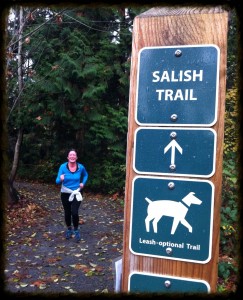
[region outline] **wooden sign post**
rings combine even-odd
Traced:
[[[161,7],[151,9],[134,18],[130,88],[129,117],[127,147],[124,237],[122,276],[122,292],[216,292],[219,248],[221,192],[226,81],[226,58],[228,13],[220,7]]]

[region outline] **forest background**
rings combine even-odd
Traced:
[[[9,203],[17,203],[19,198],[14,186],[15,178],[47,182],[54,182],[60,163],[65,162],[69,148],[74,148],[78,151],[79,161],[85,165],[89,173],[89,181],[86,188],[91,191],[107,194],[118,194],[123,197],[125,185],[129,90],[129,78],[131,62],[131,52],[133,21],[135,16],[151,8],[147,6],[122,7],[118,6],[92,8],[88,6],[62,7],[31,7],[14,6],[6,16],[5,49],[5,76],[3,80],[6,87],[5,93],[7,105],[6,123],[8,140],[6,165],[9,183]],[[227,289],[227,281],[238,273],[239,246],[239,188],[238,171],[239,159],[238,154],[239,136],[238,65],[239,26],[236,10],[229,8],[229,18],[227,72],[227,85],[225,123],[223,180],[220,237],[220,252],[226,254],[224,259],[219,263],[219,275],[222,279],[222,290]]]

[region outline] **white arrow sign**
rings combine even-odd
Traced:
[[[164,149],[164,155],[171,147],[171,165],[175,165],[175,148],[177,148],[177,149],[182,155],[183,150],[182,149],[177,142],[173,139]]]

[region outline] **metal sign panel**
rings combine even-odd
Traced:
[[[130,230],[130,251],[136,255],[151,256],[163,258],[201,263],[207,263],[211,258],[211,246],[213,219],[214,186],[210,181],[204,180],[200,180],[154,177],[142,176],[138,176],[133,179]]]
[[[197,125],[209,127],[216,123],[217,115],[218,90],[219,70],[219,48],[215,45],[191,45],[187,46],[157,47],[146,47],[141,49],[139,53],[138,72],[138,77],[136,113],[136,121],[139,125],[164,126],[186,126]]]
[[[135,140],[133,166],[135,172],[139,174],[164,175],[199,177],[209,178],[214,174],[215,170],[216,142],[216,133],[213,129],[193,128],[187,129],[171,127],[172,128],[148,127],[139,127],[135,132]]]
[[[136,293],[138,292],[143,293],[180,293],[210,293],[210,286],[207,281],[201,280],[191,279],[180,277],[175,277],[163,275],[154,274],[137,272],[134,272],[129,275],[128,291]]]

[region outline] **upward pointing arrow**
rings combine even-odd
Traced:
[[[183,151],[179,144],[174,140],[176,139],[173,139],[164,149],[164,155],[171,147],[171,165],[174,165],[175,163],[175,149],[177,148],[178,151],[182,154]]]

